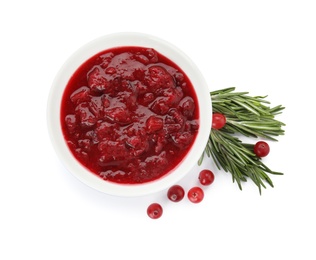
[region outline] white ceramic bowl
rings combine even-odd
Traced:
[[[47,113],[48,129],[54,149],[67,170],[84,183],[95,189],[108,194],[127,197],[144,195],[160,191],[169,187],[176,183],[190,171],[196,164],[206,145],[210,130],[212,117],[212,110],[211,99],[209,93],[209,89],[205,80],[195,64],[181,51],[178,48],[167,42],[151,35],[136,33],[118,33],[101,37],[85,45],[74,53],[65,63],[61,68],[53,82],[48,100]],[[193,145],[183,161],[172,171],[161,178],[153,181],[141,184],[118,184],[104,180],[90,172],[77,161],[69,150],[62,133],[60,118],[60,114],[61,102],[64,90],[70,78],[80,65],[84,63],[87,59],[104,50],[120,46],[138,46],[154,48],[157,51],[167,57],[179,66],[186,74],[193,84],[197,96],[200,115],[200,127]]]

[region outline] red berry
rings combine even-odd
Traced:
[[[184,198],[185,192],[183,188],[179,185],[175,185],[171,187],[170,187],[168,191],[167,196],[170,200],[174,202],[178,202],[182,200]]]
[[[214,129],[218,129],[216,130],[223,128],[226,124],[226,119],[225,115],[218,113],[214,113],[212,116],[212,128]]]
[[[193,203],[199,203],[203,200],[204,196],[204,194],[203,190],[199,187],[196,186],[196,187],[191,188],[188,192],[188,199]]]
[[[152,203],[152,204],[148,206],[147,210],[147,214],[150,218],[155,219],[157,219],[161,217],[163,212],[162,206],[160,204],[156,203]]]
[[[202,185],[211,185],[213,182],[215,177],[212,171],[208,170],[202,170],[199,175],[199,180]]]
[[[270,151],[270,147],[269,147],[268,143],[267,143],[263,141],[260,141],[256,143],[254,147],[254,153],[259,157],[264,157],[268,155]]]

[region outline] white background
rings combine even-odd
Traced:
[[[0,1],[0,69],[1,73],[0,110],[0,152],[0,259],[229,259],[316,259],[315,245],[316,240],[315,209],[316,190],[315,153],[315,95],[310,92],[316,87],[316,12],[315,1],[300,0],[232,1],[142,1],[138,0],[128,1],[30,1]],[[267,95],[272,106],[283,104],[287,109],[277,118],[286,123],[286,135],[279,138],[279,142],[271,143],[271,153],[263,161],[273,170],[285,172],[285,176],[272,176],[275,188],[267,187],[260,196],[254,184],[247,182],[241,192],[228,173],[218,171],[209,159],[203,167],[194,169],[181,183],[186,189],[197,184],[198,170],[208,167],[216,173],[216,179],[212,186],[205,189],[205,198],[201,204],[192,204],[186,199],[177,204],[167,201],[165,191],[148,196],[130,199],[114,197],[95,191],[83,184],[65,170],[57,158],[49,140],[46,124],[46,103],[51,84],[60,67],[71,54],[84,44],[100,36],[121,31],[133,31],[147,33],[163,38],[182,49],[199,67],[212,90],[234,86],[240,91],[249,91],[251,95]],[[152,202],[160,202],[164,208],[164,215],[155,221],[147,217],[146,208]]]

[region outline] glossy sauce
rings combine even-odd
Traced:
[[[197,99],[194,89],[190,81],[183,71],[174,63],[167,58],[152,49],[140,47],[119,47],[104,51],[92,57],[80,66],[68,82],[63,95],[61,106],[61,123],[64,137],[72,153],[78,161],[93,173],[108,181],[131,184],[148,182],[160,178],[169,172],[181,162],[193,144],[199,127],[199,115]]]

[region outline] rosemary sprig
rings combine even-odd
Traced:
[[[256,184],[261,195],[262,187],[266,189],[265,182],[273,188],[273,183],[267,174],[273,174],[282,175],[283,173],[272,171],[254,154],[253,150],[254,144],[243,143],[237,136],[231,135],[238,133],[248,137],[259,137],[277,141],[276,136],[283,135],[284,131],[282,128],[285,124],[275,119],[275,115],[280,114],[284,107],[280,106],[272,108],[268,107],[269,102],[265,100],[266,96],[258,96],[254,97],[248,96],[248,92],[235,92],[235,88],[228,88],[211,92],[213,111],[224,114],[227,120],[225,127],[219,130],[212,129],[210,133],[209,139],[204,151],[198,163],[200,165],[202,162],[205,154],[213,159],[218,168],[231,173],[233,182],[236,181],[240,189],[242,189],[242,183],[250,179]]]
[[[211,92],[213,112],[218,112],[224,114],[227,121],[226,126],[221,130],[230,133],[240,133],[245,136],[250,137],[260,137],[276,141],[278,140],[274,136],[284,135],[284,131],[282,128],[285,124],[275,119],[275,115],[280,114],[284,108],[282,105],[271,108],[268,106],[269,102],[265,100],[266,96],[258,96],[252,97],[247,95],[249,92],[234,92],[235,88],[233,86],[232,88],[228,88]]]

